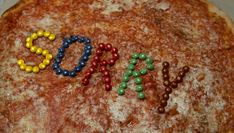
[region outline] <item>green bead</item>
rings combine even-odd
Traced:
[[[120,88],[125,89],[127,88],[127,83],[126,82],[122,82],[120,85]]]
[[[141,77],[137,77],[136,79],[135,77],[135,82],[138,86],[139,85],[142,83],[142,78]]]
[[[124,95],[125,91],[124,89],[119,88],[117,92],[119,95]]]
[[[131,64],[135,65],[137,62],[137,60],[135,59],[131,59],[130,62]]]
[[[140,75],[144,75],[147,74],[148,70],[146,68],[142,68],[144,69],[141,69],[140,73],[142,74]]]
[[[132,72],[133,74],[132,70],[127,70],[125,73],[125,75],[130,77],[131,75],[132,77]]]
[[[154,70],[154,65],[152,64],[147,64],[147,69],[152,70]]]
[[[134,70],[135,68],[135,66],[131,64],[128,66],[129,71],[130,70]]]
[[[146,55],[142,53],[140,55],[139,53],[139,58],[143,60],[146,59]]]
[[[139,100],[140,99],[144,99],[145,98],[145,94],[143,92],[139,92],[138,95]]]
[[[124,75],[123,78],[122,82],[123,81],[124,82],[128,82],[129,80],[129,76]]]
[[[148,64],[152,64],[154,62],[152,58],[151,57],[147,57],[146,62]]]
[[[143,91],[143,85],[137,85],[136,87],[136,91],[139,92]]]
[[[135,53],[133,54],[132,55],[133,60],[134,59],[138,59],[139,58],[139,54]]]
[[[139,77],[140,75],[140,73],[136,71],[133,71],[133,76],[135,77]]]

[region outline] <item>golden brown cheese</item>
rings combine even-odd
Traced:
[[[234,132],[234,125],[233,101],[234,87],[234,36],[224,19],[214,13],[209,12],[208,5],[198,0],[137,0],[105,0],[101,1],[89,0],[51,0],[47,1],[35,0],[22,1],[16,9],[8,12],[0,21],[0,40],[1,44],[0,51],[0,132],[23,132],[27,133],[40,132],[62,132],[66,133],[83,132],[188,132]],[[113,87],[112,92],[105,92],[100,73],[95,73],[88,86],[82,86],[81,81],[83,71],[73,78],[58,76],[54,73],[51,66],[38,74],[26,73],[20,70],[16,63],[19,58],[27,59],[30,64],[38,64],[42,58],[32,54],[24,47],[25,37],[39,29],[44,29],[57,34],[57,39],[52,43],[45,39],[38,39],[35,44],[50,50],[54,56],[64,37],[75,34],[82,35],[92,38],[93,45],[96,49],[98,43],[108,42],[120,50],[120,58],[114,66],[110,68]],[[133,81],[129,81],[129,88],[124,96],[118,96],[117,89],[130,58],[130,54],[138,52],[146,53],[154,58],[156,70],[145,76],[143,81],[145,88],[146,100],[140,100],[136,98],[135,86]],[[188,65],[192,69],[185,78],[183,83],[171,94],[165,114],[158,114],[157,109],[160,97],[164,90],[162,82],[161,65],[163,61],[171,62],[170,73],[173,77],[181,66]],[[73,44],[66,52],[62,67],[70,69],[74,67],[82,52],[82,47]],[[143,63],[138,66],[143,68]]]

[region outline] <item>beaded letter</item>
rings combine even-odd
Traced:
[[[55,39],[55,35],[47,31],[40,30],[36,32],[31,34],[31,36],[27,37],[26,40],[26,45],[25,43],[26,48],[30,49],[31,52],[40,55],[42,54],[45,58],[42,63],[41,63],[37,66],[30,66],[25,64],[24,60],[20,59],[18,60],[17,64],[18,64],[20,69],[25,71],[28,72],[38,73],[40,69],[45,69],[46,66],[50,64],[50,62],[53,57],[48,50],[44,49],[38,47],[33,45],[33,41],[37,39],[39,37],[45,37],[52,41]]]
[[[135,84],[137,85],[136,87],[136,91],[138,94],[138,96],[136,96],[140,99],[144,99],[145,98],[145,94],[143,92],[142,78],[139,76],[147,74],[148,70],[154,70],[153,61],[154,60],[150,57],[147,57],[146,55],[142,53],[138,54],[139,53],[135,53],[133,54],[132,55],[132,60],[131,58],[130,63],[123,77],[122,82],[119,86],[119,89],[117,91],[119,95],[124,95],[125,91],[126,88],[127,90],[127,82],[128,82],[130,77],[132,76],[135,77]],[[135,71],[135,66],[137,63],[137,59],[144,60],[146,61],[147,67],[142,69],[138,72],[139,71]]]

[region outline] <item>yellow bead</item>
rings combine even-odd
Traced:
[[[36,46],[32,46],[30,49],[30,51],[34,53],[35,52],[37,51],[37,47]]]
[[[19,66],[24,64],[24,60],[21,60],[21,59],[17,61],[17,63]]]
[[[32,39],[34,40],[38,38],[37,34],[36,33],[32,33],[31,36]]]
[[[38,32],[37,30],[37,35],[38,37],[42,37],[44,35],[44,31],[43,30],[39,30]]]
[[[50,53],[49,52],[48,50],[43,50],[42,53],[43,56],[47,56],[45,55]]]
[[[50,36],[48,37],[52,42],[56,37],[54,34],[50,34]]]
[[[25,46],[27,47],[25,48],[31,48],[32,46],[32,42],[27,42]]]
[[[32,69],[32,70],[34,73],[38,73],[39,71],[39,67],[38,66],[34,66]]]
[[[46,54],[46,59],[51,60],[53,58],[52,54]]]
[[[28,72],[32,72],[32,66],[26,66],[26,67],[25,71]]]
[[[24,64],[20,65],[20,69],[23,70],[27,69],[26,68],[26,66],[27,65]]]
[[[39,66],[40,69],[45,69],[46,65],[42,63],[40,63]]]
[[[43,62],[43,64],[47,65],[50,64],[50,60],[46,59],[44,59]]]
[[[32,42],[34,40],[30,37],[27,37],[26,40],[26,42]]]
[[[44,37],[49,37],[50,36],[50,32],[46,31],[44,33]]]
[[[42,53],[43,49],[42,48],[39,48],[36,50],[36,54],[40,55]]]

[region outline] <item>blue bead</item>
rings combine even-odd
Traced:
[[[74,77],[76,76],[76,72],[75,71],[71,71],[69,74],[69,76]]]
[[[84,42],[87,44],[91,43],[91,40],[88,38],[84,38]]]
[[[64,44],[62,45],[64,49],[69,47],[70,44],[66,41],[62,43]]]
[[[59,75],[63,73],[63,70],[59,68],[55,70],[57,75]]]
[[[91,44],[91,40],[88,38],[80,36],[76,36],[74,35],[69,38],[65,38],[63,41],[62,45],[58,50],[57,56],[56,57],[54,61],[53,68],[57,75],[58,74],[62,74],[64,76],[69,76],[73,77],[77,75],[76,73],[81,71],[84,66],[85,66],[87,61],[88,61],[89,57],[90,56],[92,52],[92,48],[93,48]],[[75,68],[72,71],[64,70],[60,68],[60,64],[65,55],[66,48],[68,48],[73,42],[77,41],[84,44],[84,49],[83,54],[79,61],[79,62]]]
[[[52,66],[54,70],[59,68],[60,67],[58,63],[54,63]]]
[[[80,61],[79,64],[82,68],[83,67],[85,66],[85,62],[84,61]]]
[[[72,41],[70,38],[65,38],[64,41],[65,43],[66,41],[69,45],[73,42]]]
[[[90,45],[86,45],[85,48],[85,50],[91,50],[92,48],[92,46]]]
[[[85,54],[85,55],[82,56],[82,60],[85,61],[87,61],[89,58],[89,56]]]
[[[64,53],[59,52],[57,56],[57,58],[62,59],[64,57]]]
[[[69,71],[68,70],[64,70],[62,74],[64,75],[62,76],[69,76]]]
[[[70,38],[72,42],[76,42],[78,40],[78,36],[71,36],[71,38]]]
[[[85,54],[87,55],[91,55],[91,50],[85,50]]]
[[[61,60],[60,59],[56,57],[54,60],[54,62],[59,64],[60,62],[61,64]]]
[[[62,47],[63,48],[59,48],[58,51],[62,53],[66,52],[64,51],[66,50]]]
[[[85,42],[85,38],[83,37],[79,37],[78,41],[81,43],[84,43]]]
[[[75,67],[74,71],[76,72],[80,72],[82,69],[83,68],[79,65],[80,66]]]

